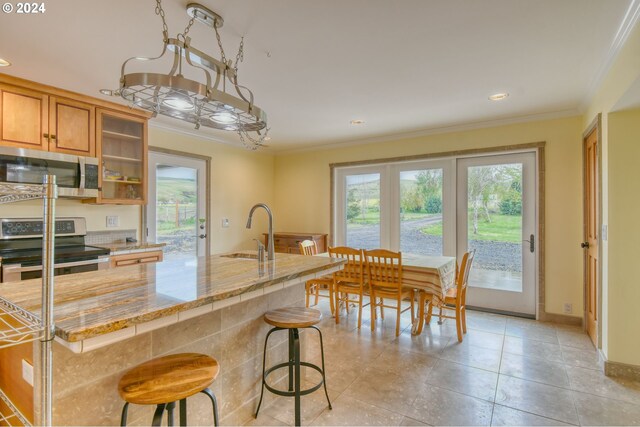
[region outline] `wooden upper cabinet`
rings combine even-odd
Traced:
[[[48,112],[48,96],[44,93],[23,88],[0,84],[0,144],[14,147],[47,150],[48,146],[49,121]]]
[[[95,107],[90,104],[74,100],[51,96],[49,104],[49,127],[50,125],[49,151],[57,152],[82,156],[95,157],[96,153],[95,130]]]
[[[108,203],[119,204],[135,204],[142,205],[146,204],[147,186],[147,155],[148,151],[147,142],[147,119],[133,116],[113,111],[97,109],[97,152],[101,167],[99,182],[100,191],[97,203],[104,204]]]

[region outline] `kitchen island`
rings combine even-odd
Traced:
[[[55,309],[56,339],[54,345],[53,407],[54,425],[118,425],[122,402],[117,393],[117,382],[125,370],[154,357],[176,352],[201,352],[215,357],[221,365],[221,373],[212,388],[219,398],[221,419],[224,424],[237,424],[247,421],[254,410],[259,391],[263,341],[268,329],[261,316],[268,310],[286,306],[304,304],[304,281],[340,269],[343,261],[335,259],[284,254],[277,254],[273,261],[259,263],[254,252],[193,258],[57,277],[55,284]],[[40,312],[40,280],[4,284],[0,291],[1,296],[33,312]],[[205,396],[190,398],[190,424],[208,424],[212,422]],[[129,416],[130,424],[149,424],[153,408],[132,405]],[[268,350],[268,360],[286,358],[286,333]],[[34,359],[35,379],[39,378],[37,370],[38,362]]]

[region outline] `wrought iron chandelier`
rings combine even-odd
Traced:
[[[244,42],[242,38],[235,62],[226,58],[218,30],[224,22],[221,16],[199,4],[193,3],[187,5],[187,13],[191,17],[185,29],[174,38],[170,39],[161,0],[156,0],[155,13],[161,17],[163,28],[163,52],[157,57],[135,57],[127,59],[123,64],[121,70],[120,86],[116,93],[135,106],[151,112],[155,115],[161,114],[194,124],[198,130],[201,126],[236,132],[245,147],[255,150],[263,146],[268,132],[266,113],[254,104],[253,93],[247,88],[238,84],[238,63],[243,61],[244,51]],[[221,59],[217,60],[192,46],[188,34],[191,27],[196,20],[212,28],[215,32]],[[173,65],[167,74],[153,73],[127,73],[126,68],[130,61],[149,61],[158,60],[170,51],[173,55]],[[189,79],[183,76],[183,65],[193,67],[203,74],[203,82]]]

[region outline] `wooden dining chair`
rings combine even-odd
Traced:
[[[384,316],[384,308],[392,308],[396,309],[396,337],[400,332],[400,321],[401,313],[410,309],[411,311],[411,320],[413,325],[415,320],[414,299],[414,289],[403,285],[402,256],[400,252],[394,252],[383,249],[372,250],[364,251],[368,275],[369,289],[371,309],[371,330],[374,331],[376,324],[376,308],[380,307],[382,319]],[[402,311],[402,301],[407,298],[410,299],[410,306]],[[385,299],[395,299],[395,305],[386,305]]]
[[[468,285],[468,280],[475,254],[475,249],[464,254],[460,267],[457,271],[456,286],[448,291],[442,304],[439,309],[439,314],[440,324],[442,318],[448,318],[456,320],[457,337],[459,342],[463,342],[463,333],[467,333],[466,322],[466,296]],[[426,323],[429,324],[432,316],[433,305],[430,302],[426,318]],[[455,316],[443,315],[443,309],[455,312]],[[421,296],[420,304],[425,304],[424,296]]]
[[[330,304],[330,309],[333,316],[335,310],[334,306],[333,285],[333,279],[332,275],[327,275],[309,280],[305,283],[306,303],[306,307],[310,307],[310,299],[311,295],[315,295],[315,301],[314,305],[317,305],[320,297],[329,298]],[[316,242],[312,240],[303,240],[299,245],[300,254],[310,256],[317,255],[318,251]],[[328,289],[328,295],[321,294],[319,289]]]
[[[348,315],[349,311],[349,303],[358,303],[358,328],[361,328],[363,301],[365,291],[364,284],[364,259],[362,250],[348,247],[329,247],[329,253],[330,257],[346,259],[346,264],[344,264],[342,270],[333,273],[333,287],[335,314],[336,324],[339,324],[340,301],[344,303]],[[354,296],[358,298],[350,298]]]

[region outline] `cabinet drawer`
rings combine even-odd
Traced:
[[[160,262],[163,260],[163,251],[151,251],[149,252],[145,252],[115,256],[111,257],[111,268],[151,263]]]

